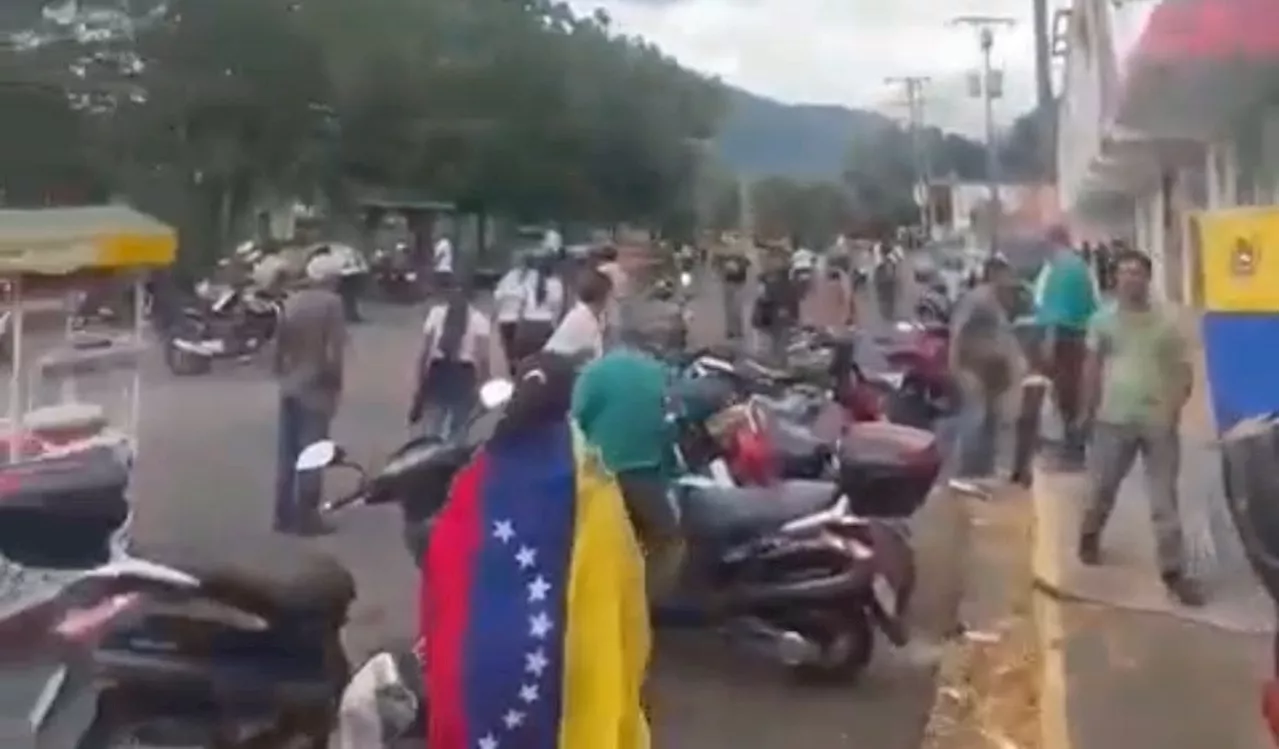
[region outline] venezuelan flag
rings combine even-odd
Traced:
[[[455,479],[449,502],[436,520],[423,566],[422,634],[431,749],[649,749],[649,732],[639,701],[650,645],[641,554],[616,484],[567,421],[494,439]]]

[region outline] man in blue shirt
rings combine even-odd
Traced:
[[[1041,333],[1040,365],[1052,381],[1056,402],[1063,426],[1063,459],[1077,464],[1083,460],[1084,442],[1079,428],[1080,404],[1080,381],[1086,352],[1085,339],[1089,324],[1099,306],[1099,292],[1089,265],[1070,245],[1066,228],[1059,226],[1050,230],[1048,238],[1055,248],[1037,279],[1035,296],[1037,325]]]

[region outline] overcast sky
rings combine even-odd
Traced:
[[[905,116],[902,92],[883,82],[886,76],[931,75],[926,115],[934,124],[974,134],[982,131],[981,102],[966,98],[965,73],[979,65],[980,57],[975,30],[947,26],[949,18],[963,13],[1014,17],[1018,25],[998,34],[992,59],[1007,72],[1007,97],[997,104],[998,127],[1032,106],[1034,96],[1031,0],[569,0],[579,11],[602,7],[610,14],[618,31],[643,35],[691,68],[716,75],[742,88],[790,103],[825,103],[872,109]]]

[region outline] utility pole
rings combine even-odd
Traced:
[[[932,212],[929,200],[929,190],[930,168],[927,145],[922,142],[922,131],[924,120],[924,89],[931,79],[927,76],[897,76],[885,78],[885,84],[900,85],[904,88],[908,110],[908,121],[911,143],[914,178],[913,194],[919,205],[921,227],[926,237],[931,236]]]
[[[998,85],[991,63],[991,55],[996,30],[1013,26],[1016,22],[1009,17],[987,16],[960,16],[952,19],[949,25],[973,27],[977,30],[982,59],[982,65],[978,87],[984,106],[985,142],[987,154],[988,210],[990,242],[989,253],[993,257],[999,252],[999,222],[1002,215],[999,191],[999,163],[994,122],[994,101],[1001,93],[995,89]]]
[[[1050,22],[1048,8],[1048,0],[1033,0],[1033,12],[1036,74],[1037,96],[1037,104],[1042,116],[1047,116],[1047,110],[1052,106],[1053,100],[1051,69],[1052,48]]]

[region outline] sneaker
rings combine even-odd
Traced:
[[[1181,604],[1188,607],[1202,607],[1205,603],[1205,597],[1200,587],[1195,580],[1180,574],[1167,574],[1163,576],[1163,580],[1170,595]]]
[[[1087,566],[1097,566],[1101,564],[1100,543],[1099,537],[1095,534],[1085,534],[1080,537],[1078,545],[1078,557],[1081,563]]]

